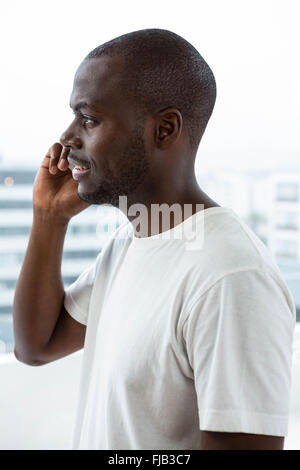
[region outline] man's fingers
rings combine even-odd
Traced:
[[[57,142],[51,146],[47,154],[47,156],[50,156],[49,167],[49,169],[50,173],[55,174],[57,173],[57,165],[61,151],[62,146],[58,143]]]
[[[57,173],[58,169],[62,170],[63,171],[67,169],[68,167],[67,155],[68,155],[70,149],[62,146],[60,143],[57,142],[51,146],[47,154],[48,157],[50,157],[49,168],[50,173],[55,174]]]
[[[63,148],[60,157],[59,163],[58,164],[58,168],[63,171],[67,170],[69,165],[67,158],[68,154],[69,154],[70,148],[64,147]]]

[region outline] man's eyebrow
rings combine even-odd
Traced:
[[[79,111],[81,109],[89,107],[87,103],[83,101],[81,101],[77,103],[74,107],[74,111]],[[73,109],[71,105],[71,103],[68,105]]]
[[[84,101],[79,101],[74,107],[74,111],[78,111],[85,108],[88,108],[92,111],[96,113],[99,113],[99,110],[95,107],[91,105]],[[73,109],[71,105],[71,103],[69,103],[70,108]]]

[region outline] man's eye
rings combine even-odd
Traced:
[[[88,124],[88,122],[89,120],[92,124],[94,121],[87,117],[83,116],[81,118],[84,125]]]
[[[73,112],[73,115],[77,116],[81,121],[82,122],[84,127],[89,123],[89,121],[92,123],[94,123],[94,121],[86,116],[82,115],[81,113]]]

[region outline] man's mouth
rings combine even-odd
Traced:
[[[79,171],[83,170],[87,170],[90,168],[86,166],[75,166],[74,169],[77,170],[81,170]]]
[[[69,168],[72,172],[75,169],[79,171],[84,170],[89,170],[90,168],[90,164],[86,162],[82,163],[83,162],[79,162],[71,157],[68,156],[67,159],[69,164]]]
[[[77,181],[84,175],[88,173],[90,170],[90,168],[85,168],[85,169],[82,167],[74,167],[72,171],[72,177]]]
[[[87,173],[89,172],[90,168],[91,168],[89,163],[85,162],[79,162],[71,156],[68,156],[67,159],[69,164],[69,168],[72,172],[72,176],[77,182],[83,176]]]

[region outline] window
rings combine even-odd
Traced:
[[[276,192],[276,197],[277,201],[298,202],[299,200],[299,184],[297,183],[292,183],[287,182],[283,183],[277,183]]]
[[[298,240],[280,239],[278,241],[277,239],[277,244],[276,255],[279,257],[291,258],[293,259],[297,258],[298,246]]]
[[[298,228],[298,222],[299,216],[297,212],[289,212],[279,211],[276,215],[276,228],[280,229],[289,230],[297,230]]]

